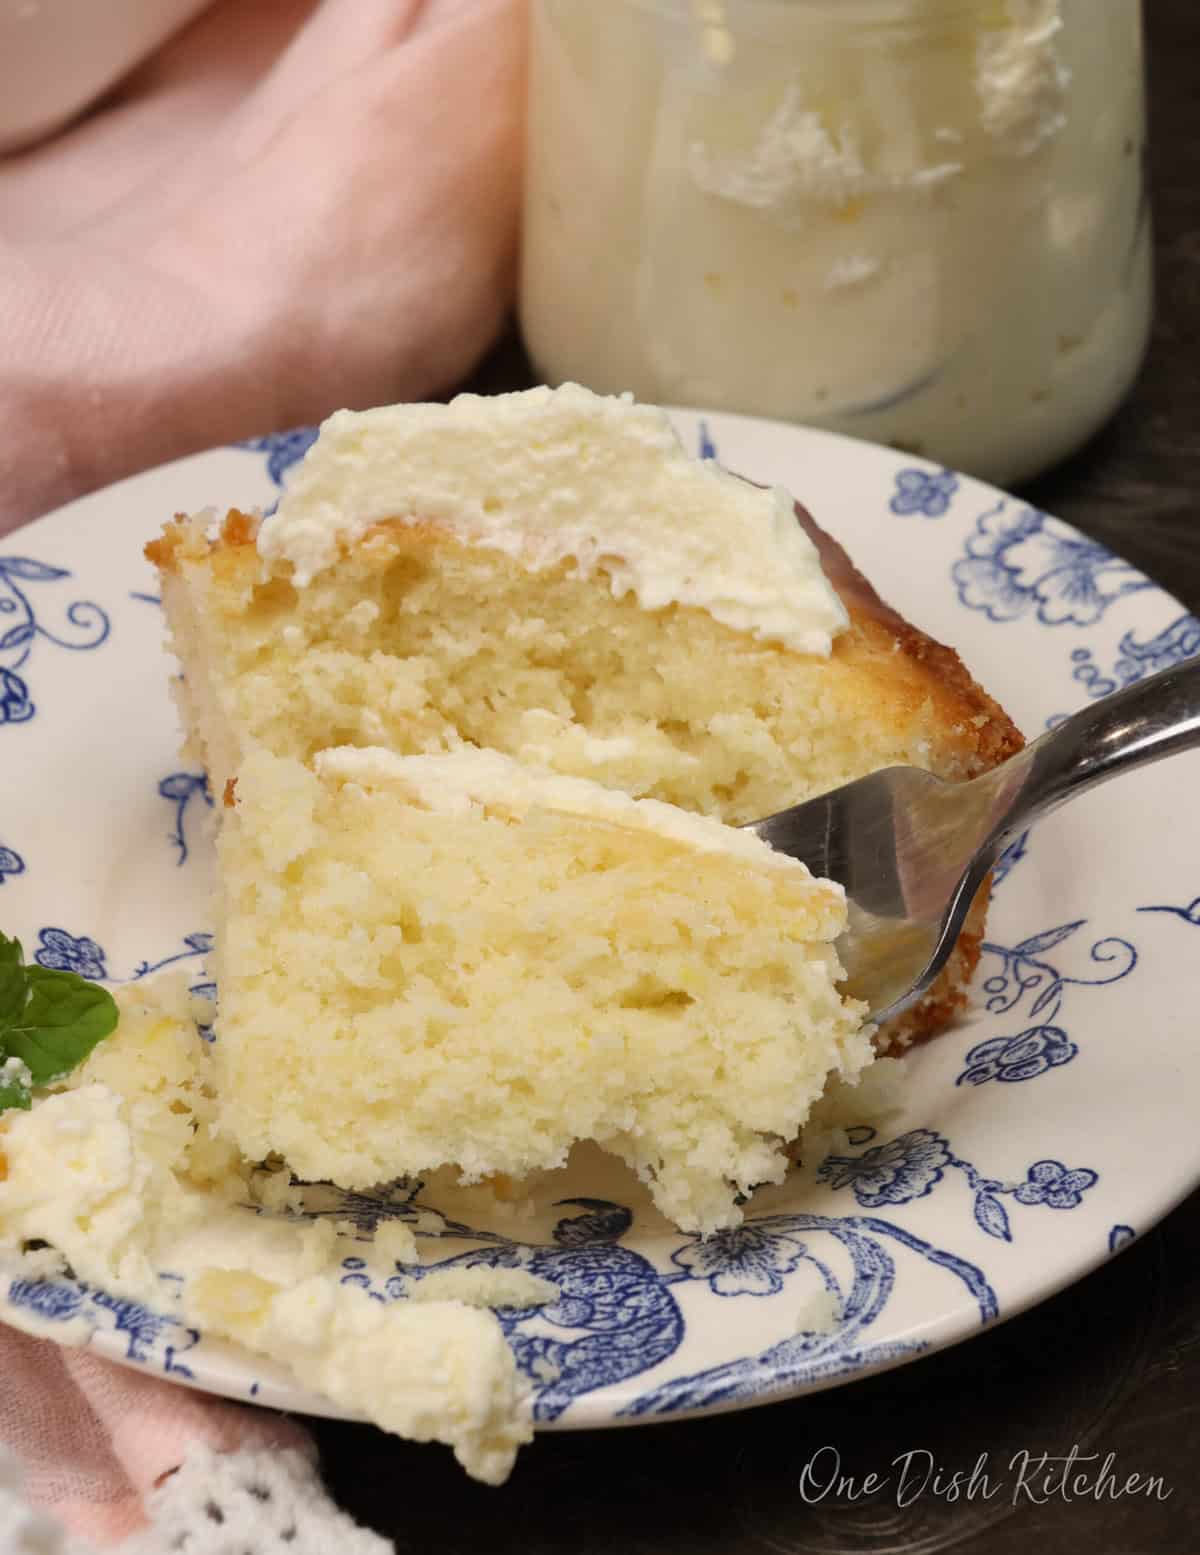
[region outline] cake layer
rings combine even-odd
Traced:
[[[162,548],[164,597],[178,654],[185,665],[184,721],[199,734],[210,776],[222,790],[247,755],[261,748],[309,762],[316,751],[336,744],[378,744],[408,755],[451,748],[463,742],[741,824],[894,762],[929,767],[948,777],[972,776],[1015,747],[1015,731],[969,678],[945,673],[955,656],[911,631],[900,637],[886,619],[862,613],[825,658],[793,652],[726,627],[701,608],[674,605],[652,612],[559,568],[535,573],[501,553],[464,544],[438,528],[380,524],[338,564],[299,590],[285,569],[262,576],[253,522],[234,515],[211,547],[202,521],[175,525]]]
[[[840,998],[833,941],[845,922],[843,893],[747,835],[576,779],[541,778],[491,751],[403,759],[390,752],[353,750],[319,756],[314,767],[259,751],[244,762],[219,837],[221,889],[216,1060],[222,1123],[250,1159],[279,1154],[301,1175],[355,1188],[452,1164],[472,1179],[499,1172],[516,1178],[561,1164],[575,1141],[593,1139],[635,1168],[670,1221],[704,1233],[739,1222],[738,1196],[785,1173],[786,1149],[832,1074],[854,1077],[873,1056],[858,1007]]]

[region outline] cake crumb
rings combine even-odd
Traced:
[[[304,1202],[304,1185],[295,1180],[286,1166],[274,1169],[263,1169],[255,1174],[251,1183],[251,1189],[255,1202],[264,1209],[275,1214],[297,1214],[302,1211]]]
[[[521,1269],[477,1265],[437,1269],[413,1282],[405,1294],[413,1301],[458,1301],[471,1306],[527,1308],[543,1305],[558,1299],[559,1289],[553,1283]]]
[[[378,1259],[394,1265],[404,1265],[420,1263],[420,1257],[413,1231],[409,1225],[398,1219],[393,1219],[377,1224],[373,1236],[373,1252]]]

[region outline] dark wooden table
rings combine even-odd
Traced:
[[[367,1427],[328,1423],[317,1426],[328,1475],[342,1504],[408,1552],[550,1555],[802,1555],[927,1555],[954,1548],[982,1555],[1200,1555],[1200,1195],[1194,1195],[1159,1226],[1097,1272],[1054,1299],[958,1348],[882,1376],[766,1409],[676,1425],[543,1436],[523,1454],[509,1484],[495,1491],[468,1482],[444,1449],[407,1445]],[[1148,0],[1152,107],[1152,175],[1156,202],[1159,304],[1153,347],[1137,389],[1116,419],[1083,453],[1029,489],[1030,499],[1122,552],[1200,614],[1200,5],[1196,0]],[[838,1448],[845,1472],[884,1473],[897,1454],[927,1448],[948,1471],[967,1471],[986,1452],[994,1475],[1017,1451],[1113,1454],[1120,1473],[1160,1476],[1169,1497],[1032,1501],[1009,1494],[953,1503],[929,1493],[899,1508],[894,1493],[807,1505],[798,1485],[805,1462],[825,1445]],[[523,387],[534,380],[513,338],[490,357],[470,387],[485,391]]]

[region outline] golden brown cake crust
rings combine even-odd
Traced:
[[[161,572],[177,572],[181,560],[205,560],[221,549],[244,547],[255,543],[261,519],[259,515],[249,514],[232,507],[226,513],[215,539],[207,539],[204,526],[196,517],[178,513],[164,527],[161,535],[150,541],[143,547],[143,555]]]
[[[876,675],[881,671],[880,652],[917,668],[938,685],[940,695],[957,706],[959,716],[968,718],[978,731],[975,753],[980,773],[998,764],[1023,749],[1024,738],[997,702],[975,681],[956,652],[918,629],[887,604],[852,561],[843,547],[797,502],[794,507],[798,521],[817,547],[826,576],[839,595],[851,616],[852,630],[835,641],[834,654],[848,661],[869,660]]]
[[[954,701],[978,731],[972,765],[975,774],[991,770],[1024,748],[1024,736],[995,699],[985,692],[953,649],[923,633],[883,600],[841,545],[796,501],[796,517],[821,556],[822,568],[849,612],[854,630],[836,641],[832,652],[855,656],[883,645],[889,655],[900,657],[932,676],[946,697]],[[967,1006],[967,991],[979,962],[992,887],[991,875],[980,888],[947,965],[931,988],[911,1009],[879,1030],[874,1045],[883,1053],[899,1053],[913,1043],[940,1032]]]
[[[794,504],[797,518],[819,551],[826,574],[851,615],[852,631],[835,642],[834,653],[855,657],[865,652],[873,658],[880,648],[935,680],[941,693],[977,731],[968,775],[977,775],[996,766],[1024,748],[1024,738],[1000,705],[975,681],[956,652],[910,624],[878,594],[837,541],[825,531],[799,503]],[[965,1008],[969,985],[980,958],[991,891],[991,876],[977,894],[950,960],[929,991],[905,1013],[879,1030],[875,1044],[881,1052],[895,1053],[943,1029]]]

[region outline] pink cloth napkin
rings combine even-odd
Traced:
[[[436,394],[463,377],[494,338],[511,301],[518,208],[524,48],[523,0],[219,0],[88,116],[55,139],[0,163],[0,534],[67,500],[134,471],[217,443],[315,420],[336,408]],[[306,1434],[265,1413],[227,1404],[0,1327],[0,1440],[24,1461],[30,1498],[97,1543],[117,1540],[142,1524],[144,1495],[197,1443],[218,1449],[307,1442]]]
[[[66,500],[142,468],[217,443],[316,420],[335,408],[434,395],[459,382],[491,343],[511,302],[519,196],[524,54],[524,0],[219,0],[87,117],[49,142],[0,163],[0,534]]]
[[[200,1445],[222,1453],[245,1449],[294,1447],[316,1452],[307,1433],[278,1415],[218,1400],[78,1351],[0,1327],[0,1444],[14,1452],[25,1470],[25,1492],[31,1504],[54,1516],[72,1532],[103,1548],[117,1543],[146,1525],[144,1498],[182,1463],[190,1447]]]

